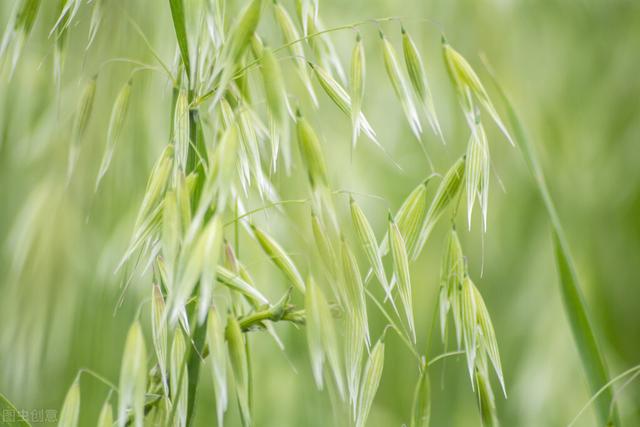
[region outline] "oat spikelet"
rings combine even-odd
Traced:
[[[384,365],[384,342],[382,337],[374,346],[367,361],[362,378],[362,385],[361,383],[356,418],[356,427],[364,427],[380,383]]]
[[[233,316],[229,315],[227,322],[225,335],[228,346],[230,363],[235,380],[236,392],[244,425],[251,425],[251,416],[249,404],[249,380],[248,363],[245,344],[244,337],[237,319]]]
[[[400,68],[395,50],[393,46],[386,38],[381,31],[380,36],[383,49],[385,68],[395,93],[401,104],[405,115],[409,123],[411,129],[417,139],[421,142],[421,136],[422,130],[419,118],[415,106],[408,89],[407,85]]]
[[[302,82],[314,105],[317,107],[318,105],[317,97],[310,80],[303,46],[297,41],[301,38],[290,16],[284,7],[278,2],[274,0],[273,5],[276,21],[282,33],[289,50],[296,64],[297,72]]]
[[[355,150],[356,145],[361,129],[360,113],[361,113],[364,94],[366,75],[366,63],[364,47],[359,32],[356,37],[356,42],[351,57],[350,82],[350,93],[352,104],[351,112],[352,128],[352,150]]]
[[[422,250],[433,228],[438,220],[452,201],[454,201],[463,181],[465,164],[465,158],[462,157],[449,169],[443,178],[436,192],[423,221],[420,230],[416,244],[413,251],[410,255],[411,260],[415,260]]]
[[[372,228],[364,213],[352,197],[350,197],[350,208],[352,220],[360,243],[370,263],[376,277],[389,297],[390,290],[376,238]]]
[[[75,427],[78,425],[80,406],[80,387],[78,378],[76,378],[67,393],[61,410],[58,422],[58,427]]]
[[[440,137],[444,143],[444,137],[437,117],[433,99],[422,59],[416,46],[409,34],[405,31],[404,27],[401,28],[404,60],[412,87],[417,98],[420,102],[423,108],[428,121],[435,135]]]
[[[223,324],[216,309],[210,308],[207,318],[207,326],[206,339],[210,354],[210,360],[213,378],[216,401],[216,410],[218,425],[223,426],[224,412],[226,411],[228,403],[227,378],[227,348],[225,344],[225,329]]]
[[[83,137],[90,119],[94,101],[96,89],[96,84],[97,76],[93,76],[86,84],[81,95],[77,110],[74,117],[74,121],[72,127],[69,156],[68,161],[67,178],[71,177],[74,171],[79,155],[81,141]]]
[[[119,386],[118,413],[118,427],[124,427],[127,423],[127,412],[130,407],[132,409],[134,424],[137,427],[142,427],[144,424],[144,406],[147,375],[147,359],[145,344],[141,326],[137,320],[130,327],[125,344],[121,366]]]
[[[293,262],[284,249],[270,236],[258,228],[253,224],[251,224],[251,229],[253,232],[256,239],[265,253],[270,257],[273,262],[287,278],[301,293],[305,293],[305,285],[301,275]]]
[[[120,137],[128,109],[132,83],[130,79],[120,90],[115,101],[111,114],[107,132],[106,145],[97,176],[95,186],[96,190],[98,188],[111,163],[116,144]]]
[[[474,96],[489,114],[500,130],[511,144],[515,145],[506,127],[499,116],[480,79],[471,66],[463,56],[449,45],[443,37],[442,42],[443,53],[446,66],[450,77],[458,93],[459,100],[464,111],[471,130],[474,131],[475,115],[471,95]]]

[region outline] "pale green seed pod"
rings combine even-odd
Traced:
[[[359,137],[361,124],[360,120],[360,116],[364,94],[366,75],[366,63],[364,47],[359,32],[356,37],[356,42],[351,57],[350,82],[350,93],[352,104],[351,112],[352,128],[352,149],[355,149],[358,137]]]
[[[500,130],[510,143],[514,145],[513,140],[498,114],[481,81],[476,73],[471,66],[463,56],[449,45],[443,37],[442,44],[444,60],[451,80],[458,93],[462,108],[468,116],[474,116],[473,105],[469,99],[468,92],[472,93],[489,114]],[[473,119],[468,121],[473,130]]]
[[[258,242],[263,250],[287,278],[300,292],[304,293],[305,289],[304,280],[293,262],[282,247],[270,236],[262,231],[253,224],[251,224],[251,228]]]
[[[113,427],[113,412],[111,404],[109,402],[105,402],[102,408],[98,418],[97,427]]]
[[[384,36],[380,31],[380,36],[382,44],[384,61],[386,71],[395,93],[401,104],[405,115],[412,131],[418,140],[421,140],[421,136],[422,130],[419,118],[414,104],[408,89],[406,82],[399,66],[395,50],[393,46]]]
[[[86,83],[79,101],[77,109],[75,114],[71,132],[67,176],[70,178],[75,168],[79,154],[81,141],[89,122],[94,101],[96,89],[97,75]]]
[[[237,63],[245,51],[249,46],[260,19],[262,4],[262,0],[252,0],[241,13],[239,18],[234,27],[231,31],[226,46],[226,53],[227,63],[232,64]]]
[[[187,166],[187,162],[190,145],[189,114],[189,109],[188,92],[186,88],[182,87],[179,91],[176,101],[174,111],[173,125],[176,166],[178,171],[185,173]]]
[[[130,328],[127,337],[125,344],[121,366],[119,385],[118,414],[118,427],[124,427],[127,423],[127,413],[130,407],[132,409],[134,424],[137,427],[142,427],[144,424],[144,409],[147,373],[147,356],[142,329],[139,322],[135,321]]]
[[[461,341],[461,325],[458,294],[460,293],[464,277],[464,273],[465,263],[462,248],[455,227],[448,234],[442,259],[440,279],[439,307],[441,334],[444,343],[446,336],[447,315],[449,310],[452,309],[458,347],[460,347]]]
[[[310,66],[313,70],[322,88],[329,97],[344,114],[350,117],[352,116],[352,104],[351,99],[348,93],[329,73],[320,66],[309,63]],[[369,138],[378,145],[375,133],[368,121],[362,112],[360,111],[358,115],[360,126],[367,136]]]
[[[499,425],[495,403],[495,399],[494,396],[487,373],[486,366],[476,369],[475,378],[477,389],[478,404],[482,421],[482,427],[498,427]]]
[[[307,343],[310,356],[314,380],[318,389],[323,390],[323,366],[325,357],[324,348],[322,341],[322,320],[320,316],[320,298],[318,297],[319,291],[313,278],[310,275],[307,282],[305,297],[305,312]]]
[[[114,103],[111,114],[107,132],[107,136],[105,149],[96,179],[95,189],[99,187],[101,181],[109,169],[117,143],[120,138],[124,125],[129,106],[132,83],[130,79],[120,90]]]
[[[370,411],[371,407],[379,386],[382,375],[384,364],[384,343],[382,337],[374,346],[371,352],[368,360],[365,366],[362,378],[362,383],[360,387],[360,392],[356,416],[356,427],[364,427]]]
[[[320,142],[317,135],[307,120],[298,111],[297,116],[296,123],[299,147],[304,166],[307,171],[308,176],[312,189],[321,186],[326,186],[328,182],[327,170],[325,161]]]
[[[410,256],[410,260],[415,260],[422,250],[432,230],[436,223],[450,203],[454,201],[463,181],[465,162],[465,158],[462,157],[450,168],[443,178],[438,188],[430,206],[422,223],[416,244]]]
[[[80,386],[77,378],[76,378],[67,393],[61,410],[58,422],[58,427],[76,427],[78,423],[80,407]]]
[[[222,426],[224,414],[227,408],[228,403],[227,374],[227,348],[225,344],[225,328],[219,316],[218,312],[214,308],[210,308],[207,318],[207,325],[206,340],[209,348],[211,368],[213,377],[214,387],[216,398],[216,409],[218,425]]]
[[[469,141],[467,150],[465,172],[465,184],[467,196],[467,216],[469,230],[471,227],[471,217],[476,196],[478,198],[482,210],[483,228],[486,232],[486,225],[490,167],[489,148],[485,131],[481,123],[476,123],[476,130],[472,134]]]
[[[220,265],[218,265],[216,269],[216,277],[219,282],[233,290],[242,293],[248,297],[256,300],[263,304],[268,304],[269,302],[265,296],[252,286],[239,275]]]
[[[405,244],[400,231],[389,214],[389,225],[388,231],[393,263],[394,274],[397,279],[401,303],[404,309],[406,318],[412,337],[413,342],[416,343],[416,337],[412,303],[412,297],[411,282],[409,268],[409,262]]]
[[[402,36],[403,51],[405,63],[411,84],[417,99],[419,100],[423,108],[428,121],[434,133],[441,138],[443,138],[442,132],[438,121],[432,96],[424,66],[422,59],[416,46],[409,34],[405,30],[403,26],[401,30]]]
[[[249,405],[249,380],[248,363],[244,338],[239,324],[235,316],[229,315],[227,323],[225,336],[228,344],[229,358],[236,385],[236,392],[244,425],[251,425],[251,415]]]
[[[342,237],[341,246],[342,267],[344,284],[346,290],[347,302],[347,309],[352,311],[362,328],[367,345],[369,345],[370,341],[369,335],[364,286],[358,265],[355,257],[346,241]]]
[[[208,311],[213,301],[213,292],[216,281],[216,274],[220,256],[223,239],[223,224],[220,215],[216,214],[211,218],[207,227],[207,232],[204,237],[203,262],[202,271],[199,283],[198,320],[201,325],[204,322]]]
[[[170,382],[172,386],[171,391],[171,401],[175,408],[175,417],[176,425],[181,426],[186,425],[187,410],[188,402],[188,386],[187,355],[187,350],[185,338],[181,328],[177,327],[171,347],[170,364]]]
[[[154,284],[152,288],[151,309],[151,320],[153,344],[160,373],[164,391],[168,393],[168,379],[167,356],[168,335],[167,326],[164,318],[165,302],[159,285]]]
[[[477,323],[483,338],[482,341],[483,346],[493,366],[505,396],[506,398],[506,390],[500,359],[497,341],[494,329],[491,321],[490,316],[483,299],[478,289],[474,285],[475,299],[477,310]]]
[[[275,0],[273,4],[276,21],[283,35],[285,42],[288,46],[288,49],[293,57],[297,67],[298,74],[302,82],[314,105],[317,106],[318,104],[317,98],[309,77],[304,50],[301,43],[298,42],[301,38],[291,18],[285,8]]]
[[[461,293],[461,315],[463,335],[468,369],[472,385],[474,377],[473,373],[477,352],[477,316],[476,293],[474,289],[474,284],[468,276],[463,281]]]
[[[352,197],[350,197],[350,208],[352,220],[360,243],[370,263],[376,277],[388,296],[390,291],[379,248],[375,235],[371,226],[364,213]]]

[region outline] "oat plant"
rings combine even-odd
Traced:
[[[175,61],[168,66],[154,50],[153,55],[171,90],[170,130],[149,176],[127,247],[115,268],[127,283],[144,279],[150,302],[150,329],[137,317],[127,333],[118,384],[110,389],[97,421],[99,426],[193,425],[195,412],[211,406],[211,424],[224,425],[227,412],[237,410],[243,425],[255,425],[252,400],[264,398],[253,377],[251,334],[266,333],[286,352],[274,324],[298,326],[296,333],[306,334],[310,371],[317,387],[330,395],[337,425],[365,427],[388,361],[385,357],[388,336],[396,334],[412,359],[413,401],[404,423],[413,427],[429,425],[431,395],[441,390],[431,385],[430,366],[441,359],[462,356],[470,389],[475,393],[482,426],[499,424],[496,406],[508,395],[509,378],[504,375],[496,330],[483,296],[484,279],[470,271],[459,233],[470,233],[476,202],[483,228],[472,233],[487,233],[488,201],[492,173],[491,144],[522,142],[523,134],[510,108],[509,122],[516,132],[512,137],[483,81],[462,54],[442,36],[442,57],[423,59],[420,48],[400,18],[369,20],[332,28],[323,27],[317,0],[296,0],[294,9],[279,0],[249,0],[234,14],[225,0],[171,0],[153,5],[170,9],[175,39]],[[384,125],[367,117],[367,99],[371,90],[389,90],[395,101],[415,141],[401,141],[405,149],[426,156],[423,179],[404,191],[403,203],[392,211],[363,209],[359,194],[344,195],[332,180],[332,156],[321,134],[327,124],[317,119],[317,108],[335,108],[352,127],[343,144],[354,154],[366,139],[397,170],[386,143],[375,131]],[[608,380],[586,315],[559,222],[541,177],[529,156],[552,220],[565,303],[595,393]],[[63,71],[67,38],[81,36],[70,31],[79,19],[90,19],[87,48],[99,39],[110,1],[62,0],[54,23],[46,22],[54,49],[55,81]],[[95,165],[95,192],[111,172],[137,82],[137,72],[132,72],[114,99],[100,162]],[[438,118],[438,101],[430,88],[432,67],[445,68],[467,129],[464,150],[455,148]],[[39,0],[21,0],[0,45],[0,58],[12,72],[41,6]],[[66,170],[67,180],[74,181],[96,90],[96,78],[86,81],[73,121]],[[438,288],[438,299],[432,310],[446,353],[434,354],[430,338],[422,349],[419,345],[430,330],[414,313],[415,288],[419,286]],[[441,252],[441,270],[430,283],[416,283],[412,272],[426,249]],[[299,243],[270,226],[271,215],[281,215],[287,202],[303,205],[306,218],[283,215],[291,230],[300,230],[307,238]],[[69,389],[59,420],[59,426],[77,426],[82,393],[78,376]],[[281,273],[273,286],[251,271],[255,261],[240,243],[251,245]],[[445,148],[457,159],[450,164],[432,164],[430,149],[446,141]],[[296,201],[281,197],[282,181],[302,180],[301,195]],[[367,70],[379,66],[388,79],[388,87],[372,88],[367,84]],[[332,39],[336,32],[351,34],[350,56],[340,57]],[[214,395],[207,396],[208,403],[196,400],[199,385],[206,380],[213,384]],[[437,224],[449,229],[444,246],[431,237]],[[487,128],[496,126],[506,141],[490,140]],[[615,421],[615,411],[600,410],[600,422]],[[365,43],[376,47],[377,59],[366,54]],[[369,320],[374,316],[386,319],[383,326]],[[212,379],[200,374],[207,363]],[[387,223],[381,231],[372,224]]]

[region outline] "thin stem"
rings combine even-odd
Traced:
[[[421,357],[414,346],[401,329],[397,326],[396,322],[392,319],[384,308],[371,292],[365,288],[365,292],[378,308],[387,320],[392,328],[397,332],[399,336],[406,345],[413,355],[415,356],[419,363],[421,363]]]
[[[103,376],[92,370],[88,368],[81,368],[78,372],[77,376],[80,377],[82,373],[88,374],[101,382],[109,387],[109,388],[117,393],[119,393],[118,387],[108,380]]]
[[[443,359],[454,356],[465,354],[465,351],[461,350],[457,351],[455,351],[443,353],[439,355],[428,361],[428,362],[426,366],[429,367],[436,362]]]
[[[224,224],[224,228],[230,225],[235,224],[240,220],[244,218],[259,212],[278,206],[291,203],[305,203],[309,202],[309,199],[292,199],[288,200],[283,200],[275,202],[270,203],[266,205],[247,212],[241,215],[237,215],[234,219]]]
[[[585,410],[604,392],[615,382],[636,371],[640,372],[640,365],[637,365],[620,374],[612,379],[600,388],[587,402],[573,419],[568,425],[567,427],[573,426]]]

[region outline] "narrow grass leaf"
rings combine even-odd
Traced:
[[[510,124],[514,130],[517,142],[522,152],[528,167],[536,183],[550,220],[555,243],[556,260],[559,272],[559,280],[565,311],[569,319],[572,331],[592,393],[598,393],[603,385],[608,383],[608,375],[605,360],[599,348],[593,328],[588,316],[588,311],[582,294],[579,280],[556,208],[547,186],[546,180],[533,145],[526,135],[525,129],[514,107],[494,75],[489,73],[506,108]],[[597,413],[601,424],[605,424],[611,418],[617,425],[618,417],[618,409],[610,389],[605,389],[596,403]]]
[[[0,411],[2,411],[3,416],[8,413],[15,415],[15,418],[10,425],[7,420],[7,427],[31,427],[31,424],[23,417],[18,409],[8,400],[4,394],[0,393]]]
[[[189,50],[189,46],[186,27],[184,0],[169,0],[170,7],[173,25],[175,31],[182,62],[183,64],[188,78],[191,79],[191,70]]]
[[[410,424],[410,427],[428,427],[431,413],[431,390],[429,377],[427,368],[423,367],[415,387],[414,391],[412,407],[412,416]]]

